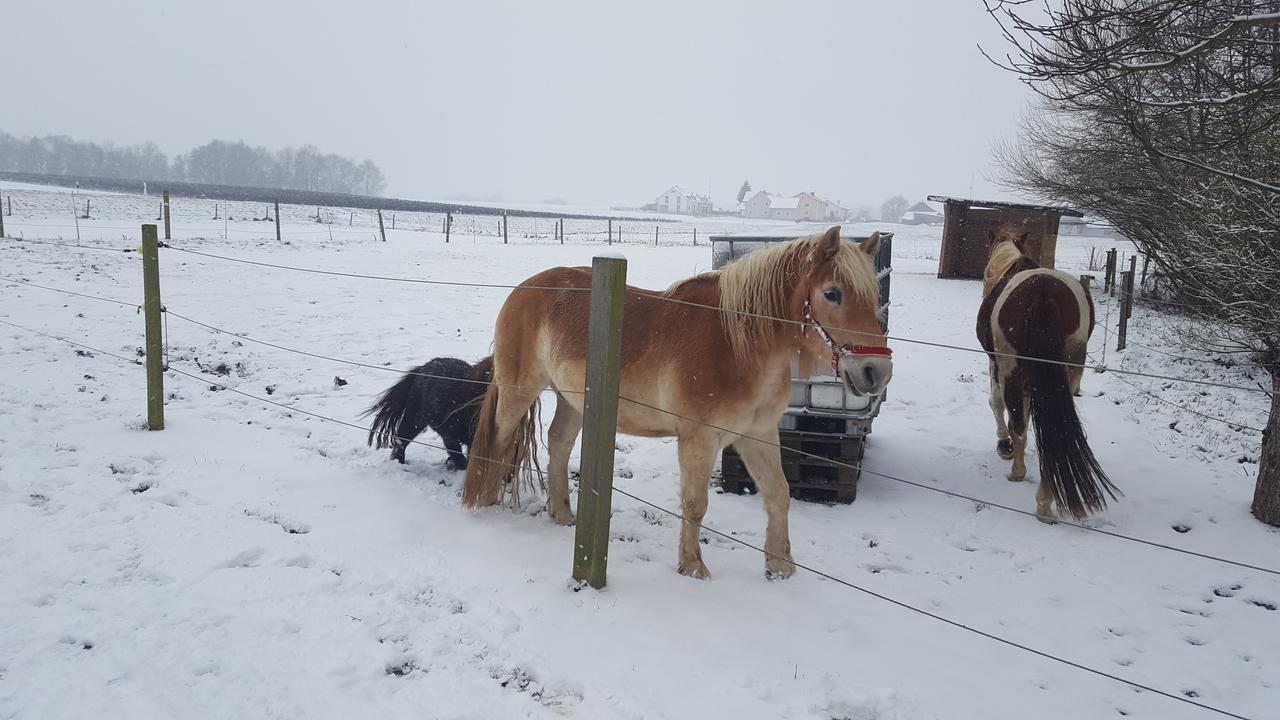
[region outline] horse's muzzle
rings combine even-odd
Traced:
[[[891,357],[875,355],[844,355],[838,362],[839,374],[848,390],[858,396],[877,396],[883,393],[892,376],[893,366]]]

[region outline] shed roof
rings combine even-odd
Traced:
[[[1083,217],[1084,212],[1067,207],[1016,203],[1001,201],[986,201],[942,196],[930,195],[926,198],[932,202],[990,208],[1001,208],[1052,213],[1074,217]]]

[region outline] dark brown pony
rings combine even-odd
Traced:
[[[984,298],[977,317],[977,337],[989,356],[991,383],[990,405],[997,424],[997,451],[1001,458],[1014,460],[1009,480],[1024,480],[1028,418],[1035,431],[1041,478],[1037,494],[1037,517],[1048,523],[1054,518],[1051,502],[1077,520],[1105,509],[1107,496],[1115,500],[1117,491],[1102,469],[1089,446],[1072,398],[1079,393],[1083,369],[1062,364],[1083,365],[1094,322],[1093,303],[1079,280],[1061,271],[1042,268],[1022,251],[1027,235],[1016,236],[1004,229],[999,236],[992,232],[990,256],[984,275]]]
[[[859,247],[840,239],[838,228],[754,252],[721,270],[686,279],[661,292],[628,287],[624,304],[620,397],[618,431],[646,437],[677,437],[683,523],[678,558],[679,573],[701,578],[710,575],[701,557],[698,526],[707,508],[709,478],[720,449],[734,444],[759,488],[768,517],[766,572],[783,577],[793,574],[788,527],[789,494],[780,459],[777,424],[787,405],[791,377],[790,361],[798,357],[806,369],[831,357],[848,389],[859,394],[880,394],[891,377],[892,363],[877,319],[878,289],[872,260],[880,243],[878,232]],[[511,293],[498,315],[494,343],[494,381],[485,394],[463,491],[464,504],[471,507],[500,503],[512,466],[524,463],[532,450],[530,409],[542,388],[550,386],[558,392],[556,412],[548,431],[548,511],[554,522],[572,524],[567,470],[570,452],[582,427],[589,309],[591,270],[562,267],[540,272]],[[757,316],[795,320],[792,324]]]

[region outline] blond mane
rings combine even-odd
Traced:
[[[788,308],[789,293],[804,274],[803,265],[813,261],[822,237],[820,233],[808,237],[778,244],[748,254],[719,271],[719,285],[722,324],[736,355],[747,355],[761,343],[770,341],[778,331],[790,328],[767,318],[780,318],[799,321]],[[872,258],[851,243],[841,242],[832,262],[834,279],[874,310],[878,306],[879,288]]]
[[[983,297],[985,298],[1004,277],[1010,268],[1022,258],[1022,251],[1009,241],[1002,241],[993,246],[989,259],[984,271],[983,284]]]

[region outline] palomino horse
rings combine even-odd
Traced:
[[[1027,235],[1016,236],[1004,229],[999,236],[992,232],[989,260],[984,273],[984,298],[977,317],[977,337],[989,356],[991,384],[990,405],[996,419],[998,455],[1013,462],[1009,480],[1024,480],[1028,415],[1035,431],[1041,478],[1037,493],[1037,516],[1047,523],[1054,518],[1051,502],[1077,520],[1106,508],[1106,495],[1115,500],[1117,491],[1101,468],[1088,444],[1072,398],[1079,393],[1088,340],[1095,321],[1091,298],[1078,279],[1059,271],[1042,268],[1022,251]]]
[[[765,572],[783,578],[793,573],[788,530],[789,487],[781,465],[777,425],[787,405],[791,380],[790,361],[797,357],[806,370],[827,356],[851,393],[878,396],[891,378],[892,361],[877,319],[878,288],[872,260],[880,243],[878,232],[859,247],[840,239],[839,228],[756,251],[722,269],[679,281],[663,293],[627,287],[624,305],[618,431],[633,435],[678,438],[682,524],[678,557],[678,572],[698,578],[710,576],[700,554],[699,527],[707,507],[709,478],[719,451],[732,443],[760,489],[767,515]],[[570,452],[582,427],[588,327],[591,269],[559,267],[536,274],[511,293],[498,315],[494,344],[494,375],[483,401],[462,497],[468,507],[498,504],[512,467],[525,461],[530,450],[531,408],[541,388],[553,387],[558,395],[555,415],[548,431],[548,512],[555,523],[572,524],[567,470]]]

